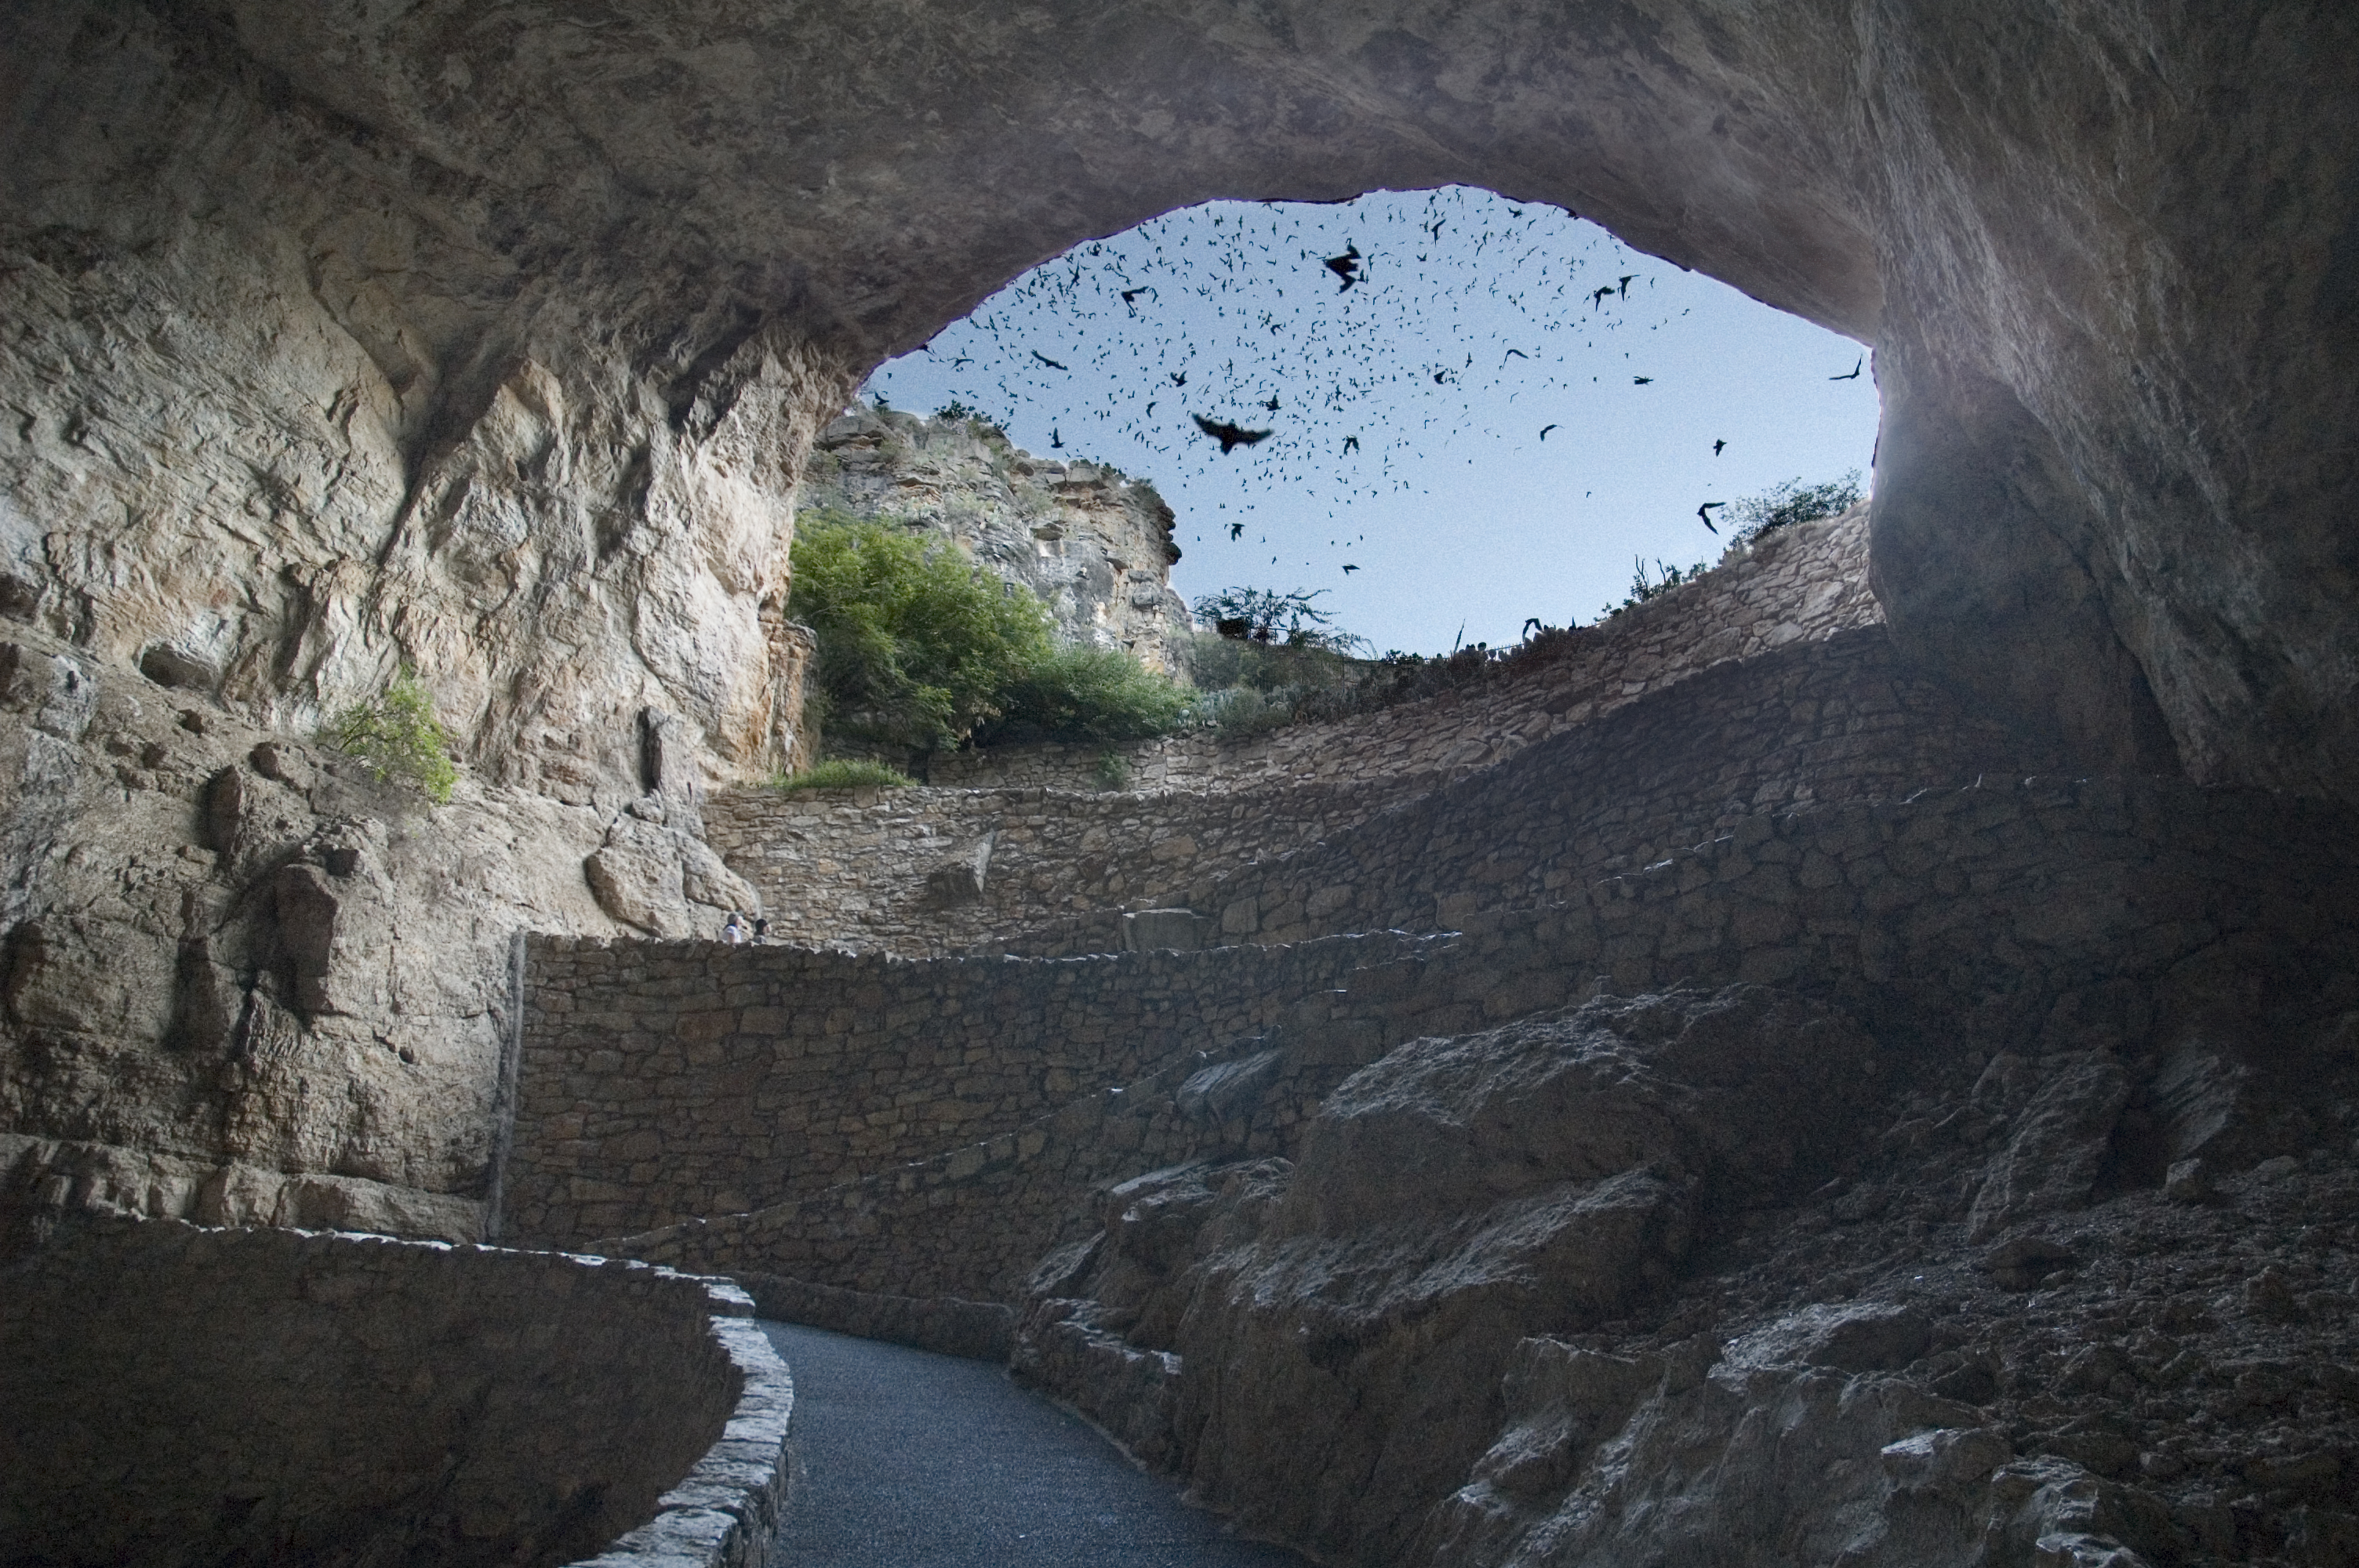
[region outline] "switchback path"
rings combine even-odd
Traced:
[[[784,1568],[1293,1568],[1304,1561],[1281,1548],[1224,1537],[1215,1517],[1183,1505],[1171,1483],[1141,1474],[1085,1422],[1011,1383],[999,1367],[773,1321],[763,1325],[792,1372],[796,1395],[789,1444],[796,1481],[774,1561]]]

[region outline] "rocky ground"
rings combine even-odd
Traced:
[[[1326,1103],[1298,1159],[1160,1171],[1112,1190],[1103,1233],[1043,1263],[1016,1356],[1019,1374],[1084,1409],[1147,1461],[1186,1474],[1201,1499],[1336,1562],[1480,1563],[2344,1563],[2359,1562],[2359,1169],[2351,1142],[2359,1113],[2359,980],[2347,969],[2261,984],[2191,976],[2223,1005],[2124,1040],[2099,1019],[2041,1056],[1871,1042],[1837,1013],[1755,988],[1615,1000],[1470,1037],[1416,1042],[1349,1079]]]

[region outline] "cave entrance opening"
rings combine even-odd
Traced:
[[[1629,245],[1562,208],[1460,185],[1322,202],[1218,200],[1176,210],[1034,265],[922,346],[875,369],[865,395],[912,413],[969,413],[1042,460],[1099,462],[1153,481],[1177,513],[1174,584],[1190,601],[1234,587],[1310,593],[1375,650],[1444,653],[1456,644],[1506,646],[1530,623],[1575,625],[1630,593],[1634,570],[1654,578],[1718,560],[1729,537],[1725,507],[1784,484],[1864,477],[1874,450],[1878,406],[1864,346]]]

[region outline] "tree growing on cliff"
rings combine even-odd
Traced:
[[[1166,732],[1184,720],[1187,695],[1124,652],[1059,645],[1049,611],[1029,589],[986,574],[952,546],[922,540],[886,524],[821,513],[803,519],[791,547],[792,585],[788,612],[810,626],[818,638],[817,685],[821,725],[849,737],[925,752],[952,749],[979,733],[996,739],[1123,740]]]
[[[379,697],[346,708],[331,719],[320,733],[322,742],[364,762],[378,784],[398,782],[417,790],[436,805],[448,805],[458,775],[451,755],[452,737],[435,714],[431,695],[407,665]]]

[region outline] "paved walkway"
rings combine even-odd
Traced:
[[[1141,1474],[1086,1423],[1013,1384],[998,1367],[794,1325],[766,1322],[764,1327],[792,1372],[796,1400],[789,1445],[796,1465],[795,1487],[775,1562],[782,1568],[1303,1568],[1303,1559],[1281,1549],[1224,1536],[1215,1517],[1182,1505],[1173,1484]]]

